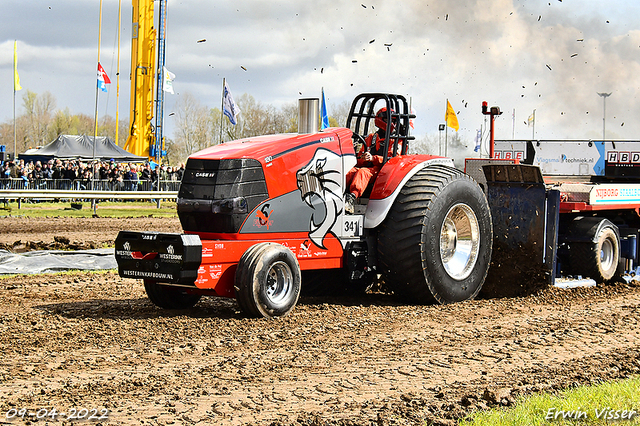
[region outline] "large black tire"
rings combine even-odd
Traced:
[[[576,232],[581,230],[582,236],[590,240],[588,241],[570,243],[569,256],[570,267],[569,271],[575,275],[582,275],[590,278],[599,283],[605,283],[613,280],[621,274],[620,249],[620,242],[617,227],[609,219],[591,218],[582,218],[580,225],[576,225]]]
[[[274,317],[286,315],[296,306],[300,294],[301,274],[298,262],[291,250],[280,244],[267,242],[254,245],[244,253],[239,262],[236,270],[234,288],[239,307],[247,315],[253,317]]]
[[[247,280],[246,275],[246,267],[241,266],[248,263],[257,249],[260,249],[261,245],[257,244],[250,247],[243,255],[236,270],[234,281],[234,285],[235,297],[241,311],[249,316],[256,317],[260,316],[259,312],[250,304],[246,302],[249,298],[249,296],[244,294],[240,294],[241,291],[248,292],[247,286],[241,286],[238,282]]]
[[[490,210],[483,191],[473,179],[458,170],[443,166],[429,166],[411,177],[402,188],[385,220],[381,225],[378,236],[378,252],[384,278],[387,286],[400,296],[417,303],[451,303],[474,298],[482,288],[490,263],[493,238]]]
[[[191,308],[200,300],[201,295],[187,293],[185,289],[158,284],[152,281],[148,281],[144,280],[144,285],[147,295],[151,302],[157,306],[162,308],[175,310]]]

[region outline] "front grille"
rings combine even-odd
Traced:
[[[224,200],[242,197],[246,200],[249,212],[268,197],[267,189],[262,166],[257,160],[248,159],[213,160],[199,159],[188,159],[178,195],[178,215],[184,230],[192,232],[237,233],[248,214],[214,213],[210,207],[213,200]],[[194,208],[194,204],[198,204],[199,208]]]

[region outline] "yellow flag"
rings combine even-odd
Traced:
[[[528,127],[530,127],[535,124],[535,109],[534,111],[528,118],[527,123]]]
[[[445,116],[446,125],[456,130],[457,131],[459,130],[459,126],[456,114],[449,102],[447,99],[447,108]]]
[[[14,91],[18,91],[22,89],[20,85],[20,81],[17,69],[17,41],[14,40]]]

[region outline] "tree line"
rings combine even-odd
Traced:
[[[175,111],[165,115],[165,121],[170,117],[174,120],[174,129],[172,137],[165,135],[165,146],[168,164],[178,164],[185,161],[190,154],[222,142],[268,134],[287,133],[296,133],[298,128],[298,101],[285,104],[279,108],[259,102],[252,96],[246,93],[236,98],[236,103],[241,111],[235,126],[231,125],[228,119],[224,117],[220,108],[211,108],[201,103],[193,94],[185,93],[180,95],[175,107]],[[49,92],[38,94],[27,90],[22,99],[22,113],[16,117],[16,146],[18,154],[28,149],[46,145],[62,134],[79,135],[94,135],[95,118],[84,114],[72,114],[68,108],[56,109],[56,98]],[[438,134],[424,136],[415,140],[410,148],[410,153],[439,155],[441,143]],[[332,128],[346,125],[350,103],[346,101],[329,107],[329,123]],[[108,136],[115,141],[116,121],[112,116],[106,115],[98,119],[98,136]],[[6,145],[8,151],[13,151],[13,119],[0,124],[0,145]],[[469,144],[461,140],[457,134],[449,135],[448,146],[453,152],[466,150]],[[120,120],[118,132],[119,137],[118,144],[124,147],[128,134],[128,119]]]
[[[16,149],[18,153],[22,153],[31,148],[46,145],[62,134],[79,135],[93,135],[95,127],[94,117],[83,114],[72,114],[68,108],[56,109],[56,101],[54,96],[49,92],[38,94],[28,90],[22,97],[22,113],[16,116]],[[8,151],[12,152],[14,143],[14,127],[13,120],[9,120],[0,124],[0,145],[5,145]],[[98,124],[98,134],[115,139],[116,122],[113,117],[107,115],[100,118]],[[126,139],[128,123],[121,120],[118,132]]]
[[[187,93],[181,96],[175,106],[175,116],[176,123],[173,138],[166,141],[167,157],[184,159],[191,153],[224,142],[267,134],[288,133],[295,133],[298,129],[298,101],[288,103],[279,108],[259,102],[252,96],[245,93],[236,99],[236,103],[241,112],[238,117],[236,126],[232,125],[219,108],[210,108],[202,103],[191,94]],[[329,118],[330,126],[345,125],[350,105],[346,102],[333,107],[332,114]]]
[[[235,101],[241,111],[237,120],[237,125],[233,126],[223,114],[220,108],[210,108],[203,104],[192,94],[183,94],[175,106],[175,116],[176,124],[172,139],[166,139],[167,156],[172,161],[185,161],[189,154],[223,142],[268,134],[287,133],[294,133],[298,131],[298,101],[286,104],[279,108],[256,101],[254,97],[245,93]],[[444,142],[438,133],[423,136],[415,139],[409,148],[409,154],[423,154],[440,155],[444,148]],[[338,104],[332,104],[329,108],[329,127],[340,127],[346,125],[351,102],[345,101]],[[462,140],[457,132],[448,135],[448,155],[460,159],[469,154],[469,142]],[[455,163],[464,164],[459,160]]]

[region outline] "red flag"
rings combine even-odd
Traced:
[[[99,78],[101,77],[105,84],[111,84],[111,82],[106,72],[103,68],[99,62],[98,63],[98,74]]]

